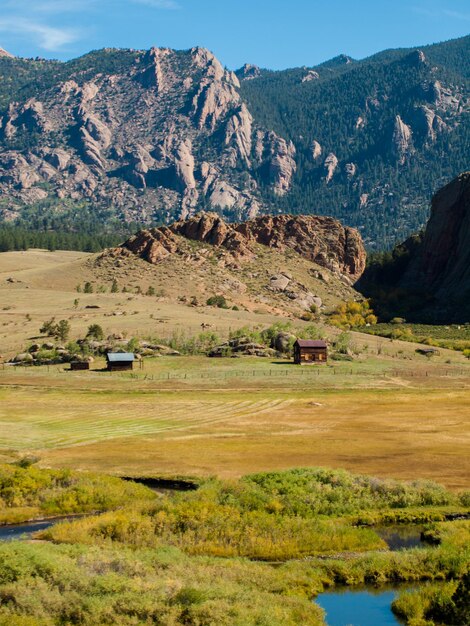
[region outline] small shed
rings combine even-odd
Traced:
[[[70,366],[70,370],[73,371],[80,371],[89,370],[90,368],[90,363],[87,361],[71,361]]]
[[[303,364],[326,363],[328,352],[328,347],[326,342],[322,340],[306,340],[298,339],[294,344],[294,363],[302,365]]]
[[[135,357],[134,353],[106,353],[107,367],[107,371],[121,371],[132,370]]]
[[[422,347],[424,348],[420,348],[416,349],[416,353],[428,356],[440,355],[440,351],[438,349],[430,347]]]

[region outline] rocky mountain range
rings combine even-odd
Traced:
[[[105,49],[65,63],[35,59],[16,59],[4,51],[0,52],[0,219],[27,223],[33,218],[48,227],[60,225],[70,216],[92,215],[107,223],[167,224],[205,210],[216,211],[232,222],[267,214],[290,213],[332,215],[360,229],[367,244],[381,247],[425,223],[431,189],[464,168],[462,161],[467,158],[469,97],[467,64],[470,37],[417,50],[388,51],[359,62],[343,55],[319,66],[272,73],[248,64],[236,72],[225,69],[212,53],[202,47],[184,51],[156,48],[146,51]]]

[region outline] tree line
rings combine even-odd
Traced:
[[[114,247],[122,243],[125,238],[122,234],[114,233],[84,232],[80,231],[76,232],[30,230],[23,227],[7,225],[0,225],[0,252],[27,250],[31,248],[37,248],[46,249],[51,251],[60,250],[70,250],[88,252],[98,252],[109,247]]]

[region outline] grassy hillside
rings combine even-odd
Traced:
[[[106,334],[124,333],[128,336],[151,336],[169,339],[174,332],[192,337],[200,332],[202,324],[224,337],[232,330],[246,326],[269,326],[281,318],[294,320],[301,324],[300,316],[306,312],[285,294],[270,290],[270,278],[281,271],[288,272],[293,278],[293,290],[301,291],[301,286],[320,297],[326,308],[331,308],[339,302],[360,297],[358,293],[332,273],[305,260],[296,253],[280,253],[260,246],[256,258],[236,268],[226,267],[209,246],[194,244],[203,259],[196,262],[174,254],[155,266],[137,258],[119,258],[66,251],[33,250],[0,254],[0,293],[2,300],[0,311],[0,354],[6,358],[22,350],[38,336],[43,322],[51,318],[66,319],[70,322],[72,339],[84,336],[89,325],[96,322],[102,326]],[[226,310],[205,305],[209,297],[222,294],[229,304]],[[83,293],[88,281],[92,293]],[[117,293],[111,292],[115,281]],[[316,278],[316,270],[322,278]]]

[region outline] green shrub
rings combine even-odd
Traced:
[[[229,308],[226,299],[223,295],[216,295],[209,297],[206,302],[207,306],[213,306],[219,308],[225,309]]]
[[[92,324],[88,327],[86,338],[94,339],[100,341],[104,339],[104,333],[103,329],[99,324],[96,323]]]

